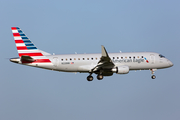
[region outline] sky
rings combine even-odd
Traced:
[[[122,119],[125,120],[180,120],[180,76],[178,71],[180,66],[179,60],[180,46],[180,23],[180,0],[130,0],[126,1],[118,0],[92,0],[88,1],[84,0],[68,0],[64,1],[58,0],[33,0],[29,1],[19,0],[0,0],[0,23],[1,27],[0,54],[0,117],[1,120],[86,120],[111,120],[109,119],[118,120]],[[101,53],[101,45],[105,45],[107,52],[132,52],[147,51],[160,53],[173,62],[174,66],[170,68],[155,71],[156,79],[152,81],[150,71],[131,71],[125,75],[119,75],[115,74],[110,77],[106,77],[100,81],[96,80],[96,75],[93,75],[95,79],[91,82],[86,81],[87,73],[69,73],[52,71],[11,63],[8,58],[18,57],[16,48],[11,30],[11,27],[19,26],[24,32],[38,48],[49,53],[62,54],[87,53]]]

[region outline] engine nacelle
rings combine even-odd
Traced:
[[[114,68],[113,67],[112,72],[119,74],[125,74],[129,73],[129,67],[127,66],[118,66]]]

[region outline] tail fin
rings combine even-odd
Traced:
[[[50,54],[45,52],[38,49],[37,48],[30,40],[22,31],[19,27],[11,27],[14,38],[16,45],[19,56],[19,57],[24,56],[37,56],[52,55]]]

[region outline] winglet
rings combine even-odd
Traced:
[[[103,45],[101,46],[102,52],[102,57],[109,57],[107,52],[104,46]]]
[[[101,46],[102,52],[101,60],[98,62],[106,61],[110,62],[111,60],[104,46],[103,45]]]
[[[97,66],[96,66],[89,72],[92,73],[99,70],[103,68],[103,67],[107,69],[108,68],[112,69],[114,66],[114,64],[111,60],[111,59],[108,54],[104,46],[102,44],[101,48],[102,52],[102,55],[99,62],[98,62]]]

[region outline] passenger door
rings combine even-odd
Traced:
[[[155,58],[154,54],[151,54],[150,57],[150,61],[153,65],[155,62]]]
[[[54,57],[53,60],[53,64],[56,68],[59,64],[59,62],[58,57]]]

